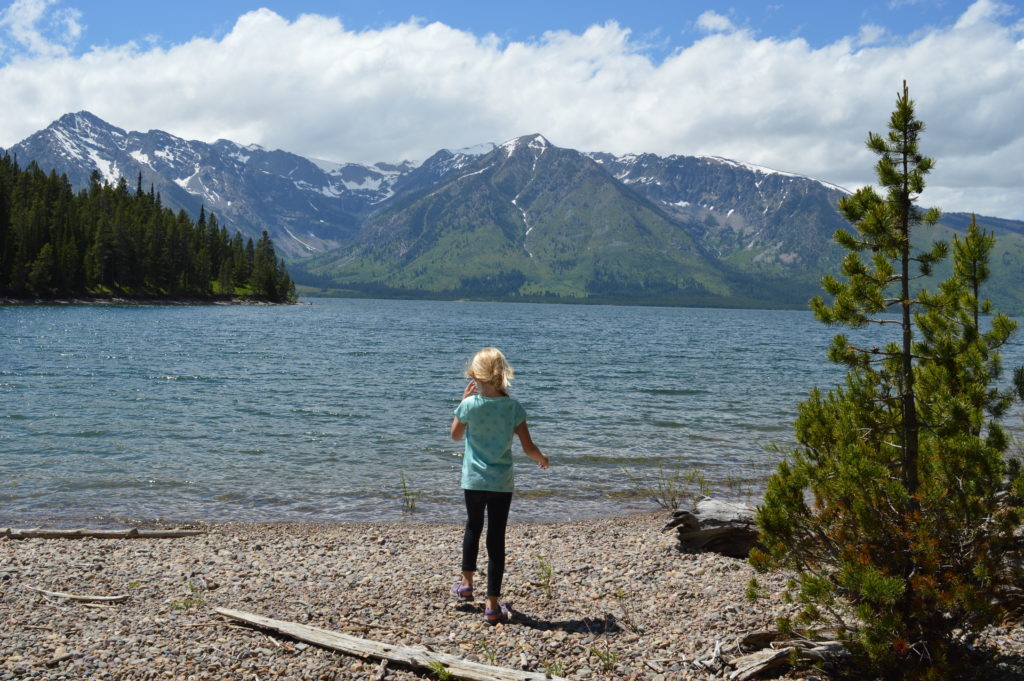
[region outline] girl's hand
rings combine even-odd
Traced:
[[[538,466],[542,469],[549,469],[549,460],[547,456],[542,454],[540,459],[538,459]]]
[[[477,388],[475,380],[470,380],[464,390],[462,398],[463,400],[467,398],[473,394],[477,392]]]

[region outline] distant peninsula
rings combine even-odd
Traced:
[[[160,194],[143,188],[141,174],[133,191],[123,177],[114,185],[102,181],[100,174],[94,171],[89,186],[76,194],[66,176],[45,172],[33,162],[23,169],[7,154],[0,158],[0,304],[44,302],[77,303],[149,303],[164,302],[189,304],[296,303],[295,287],[266,230],[255,243],[237,232],[231,237],[214,216],[203,209],[195,222],[184,212],[162,207]]]

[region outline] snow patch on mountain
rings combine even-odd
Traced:
[[[746,162],[743,162],[716,156],[702,156],[700,158],[730,166],[745,169],[763,175],[776,175],[789,178],[811,180],[816,182],[828,188],[840,191],[846,194],[853,194],[850,191],[840,186],[798,174],[778,170]]]
[[[519,143],[519,137],[505,142],[498,146],[504,152],[506,157],[511,157],[517,148]]]
[[[105,182],[112,184],[116,184],[121,175],[117,173],[117,165],[112,161],[101,158],[95,150],[89,150],[88,155],[90,160],[103,177]]]
[[[398,179],[416,167],[418,163],[404,160],[401,164],[393,164],[382,162],[370,166],[354,163],[341,163],[310,157],[306,159],[329,177],[328,182],[318,187],[295,184],[301,189],[311,190],[328,197],[335,198],[342,196],[348,192],[361,192],[375,195],[371,203],[376,204],[391,197],[394,193],[392,187]]]
[[[334,174],[342,168],[344,164],[312,157],[307,157],[308,160],[324,172],[330,174]]]
[[[462,180],[467,178],[473,176],[481,174],[494,167],[495,165],[491,164],[482,169],[460,176],[457,180]]]
[[[506,158],[510,158],[517,150],[521,145],[538,153],[534,154],[535,158],[546,151],[551,145],[541,134],[534,134],[513,139],[503,143],[497,147],[505,153]]]
[[[190,176],[182,178],[177,178],[173,179],[173,182],[190,193],[197,194],[198,192],[193,189],[192,190],[193,180],[197,178],[200,172],[200,168],[198,164],[194,166],[194,172]]]
[[[457,149],[444,149],[454,156],[477,157],[485,155],[493,151],[497,146],[493,143],[488,142]]]
[[[532,149],[539,149],[541,154],[542,153],[547,150],[550,144],[543,136],[538,134],[533,137],[528,143],[528,147]]]
[[[341,181],[345,188],[351,191],[377,191],[384,185],[386,178],[379,176],[374,177],[368,174],[362,182],[348,181]]]
[[[307,249],[308,253],[316,253],[320,251],[317,249],[312,246],[298,237],[286,226],[282,225],[285,232],[293,239]]]

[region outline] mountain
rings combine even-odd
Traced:
[[[688,213],[662,196],[641,189],[610,174],[604,166],[617,160],[605,155],[589,155],[555,146],[537,133],[512,140],[475,159],[466,159],[393,198],[367,218],[361,231],[349,244],[300,264],[300,272],[330,285],[369,293],[510,296],[605,300],[639,300],[696,304],[763,303],[768,299],[791,305],[806,303],[807,288],[781,279],[782,269],[766,271],[756,281],[708,247],[724,240],[716,234],[724,229],[712,220],[710,211]],[[769,242],[757,253],[770,253],[790,267],[799,265]],[[738,215],[731,224],[743,225]]]
[[[160,193],[163,205],[197,216],[201,205],[216,213],[222,224],[256,238],[265,229],[284,256],[301,257],[333,248],[351,238],[360,229],[360,215],[391,194],[391,184],[413,167],[409,164],[364,166],[316,161],[279,150],[269,151],[257,145],[244,146],[223,139],[211,144],[181,139],[162,131],[126,132],[84,111],[66,115],[8,150],[23,166],[33,160],[45,170],[53,168],[67,175],[74,188],[87,187],[93,170],[99,171],[102,180],[115,184],[122,175],[133,186],[141,173],[144,189],[151,185]]]
[[[836,210],[838,199],[850,192],[840,187],[805,177],[717,157],[659,156],[651,154],[632,154],[621,157],[598,153],[590,155],[615,178],[657,204],[676,219],[701,224],[701,243],[723,261],[746,271],[775,276],[805,277],[834,266],[837,253],[829,245],[836,229],[848,226]]]
[[[256,238],[265,229],[291,264],[294,281],[325,293],[414,297],[473,297],[716,305],[801,306],[820,290],[821,275],[836,271],[843,254],[831,239],[836,229],[849,227],[836,210],[845,189],[819,180],[724,158],[674,155],[586,153],[555,146],[539,134],[463,149],[441,149],[423,162],[361,164],[326,161],[224,140],[208,143],[184,140],[162,131],[127,132],[85,112],[66,115],[8,150],[24,166],[30,161],[67,175],[75,188],[87,187],[95,170],[103,181],[135,183],[141,173],[144,190],[154,185],[165,205],[197,215],[202,204],[228,228]],[[998,307],[1009,312],[1024,311],[1024,222],[980,217],[978,223],[999,235],[989,293]],[[971,216],[950,213],[933,232],[920,234],[921,243],[962,233]]]

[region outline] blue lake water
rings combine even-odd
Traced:
[[[844,374],[823,359],[832,333],[807,312],[455,302],[316,299],[302,306],[0,306],[0,526],[212,521],[459,521],[463,513],[458,482],[462,444],[449,441],[449,426],[464,385],[462,368],[475,350],[488,344],[503,348],[517,372],[511,393],[525,405],[534,440],[552,458],[551,470],[541,471],[517,449],[515,520],[565,520],[656,508],[628,477],[653,480],[676,468],[701,467],[711,482],[765,476],[778,458],[764,446],[789,443],[796,406],[813,386],[830,387]],[[414,513],[403,512],[401,475],[419,496]],[[1024,362],[1019,343],[1003,353],[1008,367]]]

